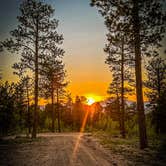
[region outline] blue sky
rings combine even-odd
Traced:
[[[101,96],[106,95],[106,91],[109,83],[111,79],[111,75],[108,68],[104,62],[105,57],[103,51],[105,41],[105,37],[106,31],[102,17],[100,16],[95,8],[89,7],[90,0],[45,0],[46,3],[52,4],[55,9],[55,16],[59,21],[58,32],[64,34],[64,42],[63,47],[66,53],[65,54],[64,61],[66,65],[67,73],[68,77],[67,78],[70,82],[69,88],[72,92],[74,96],[79,94],[83,95],[88,94],[95,94]],[[9,31],[15,28],[17,24],[16,16],[19,14],[19,4],[22,0],[6,0],[1,2],[0,11],[0,36],[2,40],[9,36]],[[5,80],[16,79],[12,75],[11,65],[21,57],[14,55],[9,55],[9,53],[4,53],[0,58],[0,64],[3,71],[3,76]]]
[[[103,51],[104,45],[106,41],[105,37],[106,31],[103,18],[101,17],[96,8],[93,8],[89,6],[90,0],[42,0],[52,5],[55,9],[55,16],[59,21],[58,32],[64,35],[64,40],[63,47],[66,53],[65,54],[64,61],[66,66],[67,74],[67,79],[70,83],[69,86],[69,90],[72,92],[73,96],[78,95],[82,95],[93,94],[101,96],[106,96],[106,93],[108,85],[111,81],[111,74],[109,71],[108,67],[104,62],[106,56]],[[0,36],[1,40],[2,40],[9,36],[9,32],[15,28],[17,24],[16,16],[19,14],[19,5],[22,0],[1,0],[0,11]],[[3,71],[3,80],[15,80],[15,76],[12,75],[11,67],[14,62],[18,61],[20,57],[17,55],[11,55],[5,51],[0,57],[0,66]],[[163,56],[163,51],[165,48],[164,46],[161,52]],[[166,46],[166,40],[162,43]]]

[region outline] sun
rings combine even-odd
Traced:
[[[95,103],[95,99],[91,97],[88,97],[87,100],[87,104],[89,105],[93,105],[91,104]]]

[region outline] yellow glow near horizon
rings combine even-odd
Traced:
[[[91,104],[95,103],[95,101],[92,97],[88,97],[90,98],[87,98],[87,104],[89,105],[93,105]]]
[[[86,94],[84,95],[87,99],[88,101],[89,99],[92,103],[92,99],[95,103],[96,102],[104,100],[105,96],[101,96],[96,94]]]

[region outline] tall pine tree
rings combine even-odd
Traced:
[[[128,37],[130,37],[130,41],[131,49],[134,49],[135,59],[135,64],[136,86],[137,107],[138,117],[139,130],[140,140],[140,148],[143,149],[147,147],[148,145],[146,130],[146,126],[144,110],[144,105],[142,87],[142,69],[141,64],[142,54],[150,55],[149,52],[150,49],[155,47],[157,48],[161,46],[160,43],[162,39],[165,32],[166,16],[162,7],[163,1],[153,0],[123,0],[119,1],[111,0],[91,0],[91,5],[96,6],[99,10],[99,11],[106,20],[112,20],[109,18],[117,18],[115,17],[121,18],[125,17],[127,21],[127,26],[125,32],[128,33]],[[119,24],[114,24],[115,27]],[[123,24],[125,25],[125,21]],[[119,21],[119,19],[116,20]]]
[[[52,111],[52,132],[56,131],[55,130],[55,95],[57,99],[56,102],[57,103],[56,106],[58,117],[58,129],[59,133],[61,131],[60,127],[60,123],[59,102],[59,92],[63,90],[63,88],[68,84],[64,83],[65,75],[64,65],[63,65],[62,61],[58,60],[56,57],[52,56],[51,58],[51,56],[47,58],[47,60],[45,59],[43,66],[43,68],[41,72],[42,75],[41,80],[41,87],[43,87],[44,88],[43,93],[45,94],[43,94],[46,98],[50,98],[51,99]]]
[[[150,103],[150,108],[152,109],[153,113],[153,123],[155,126],[155,130],[157,134],[161,133],[164,131],[166,131],[164,128],[166,127],[164,124],[165,124],[166,116],[166,112],[164,107],[162,107],[163,103],[165,103],[166,102],[164,97],[166,90],[166,60],[162,59],[161,57],[157,56],[157,57],[150,59],[146,67],[147,73],[147,82],[146,80],[145,85],[149,90],[146,94],[149,99]]]
[[[11,31],[11,38],[6,40],[2,43],[4,47],[6,47],[9,51],[21,53],[21,62],[25,68],[29,69],[33,72],[34,76],[34,110],[33,123],[32,138],[36,138],[37,128],[37,114],[38,106],[39,86],[38,88],[39,80],[39,71],[42,67],[43,59],[43,57],[47,56],[48,52],[57,53],[63,51],[55,45],[60,44],[62,44],[63,38],[63,36],[58,34],[56,30],[59,21],[53,18],[54,10],[51,5],[49,5],[39,0],[25,0],[21,3],[20,8],[20,16],[17,17],[19,25],[18,26],[15,30]]]
[[[121,133],[123,138],[125,138],[125,122],[124,118],[125,114],[125,101],[124,99],[125,93],[129,91],[129,88],[124,87],[127,82],[129,83],[132,79],[132,73],[131,75],[132,67],[133,63],[134,65],[133,57],[133,53],[129,46],[130,44],[130,39],[128,35],[128,32],[126,32],[126,28],[130,26],[128,24],[128,20],[125,16],[123,17],[119,17],[118,13],[114,12],[114,17],[107,17],[105,23],[109,32],[107,35],[107,40],[108,42],[104,50],[108,55],[106,59],[106,62],[109,66],[115,78],[112,79],[119,81],[120,82],[120,86],[118,86],[119,90],[121,91],[120,96],[121,101],[120,102],[120,107]]]

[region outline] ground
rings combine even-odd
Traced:
[[[166,160],[166,154],[165,147],[166,149],[165,138],[162,145],[158,150],[152,148],[152,146],[144,150],[140,150],[139,147],[138,141],[134,139],[123,139],[117,136],[109,136],[108,134],[104,134],[100,132],[101,133],[96,134],[86,133],[83,134],[79,133],[54,133],[56,134],[50,133],[38,134],[38,138],[34,140],[29,139],[22,136],[20,137],[11,136],[0,140],[0,166],[64,166],[153,166],[165,166]]]
[[[0,144],[0,166],[39,166],[37,165],[44,166],[103,166],[120,165],[124,165],[125,161],[120,156],[116,156],[110,153],[106,150],[89,134],[72,133],[52,134],[46,133],[48,134],[39,134],[37,140],[33,141],[26,141],[11,143],[10,142],[6,143]]]

